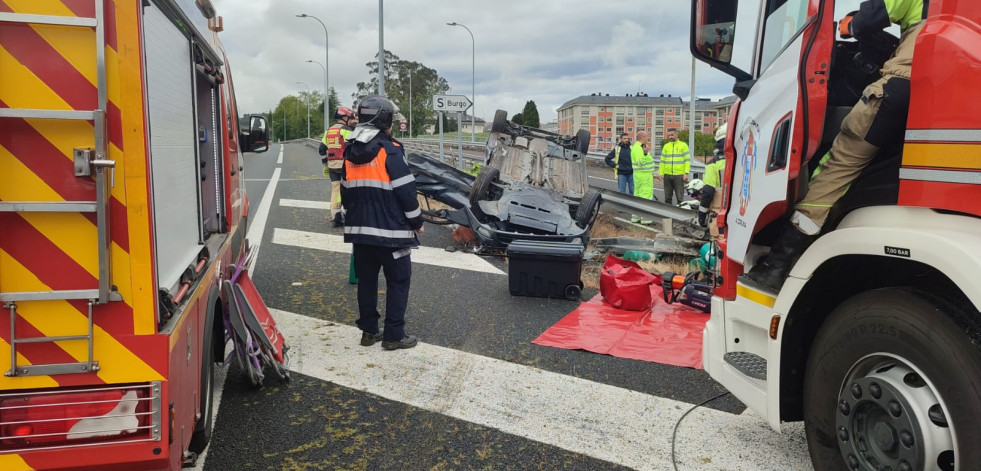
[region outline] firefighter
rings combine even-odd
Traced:
[[[353,244],[354,267],[358,280],[359,327],[363,332],[360,345],[369,346],[381,340],[383,349],[392,350],[415,347],[417,341],[416,336],[404,334],[405,316],[409,294],[411,271],[410,251],[419,244],[416,234],[424,232],[420,208],[417,200],[415,179],[410,172],[400,143],[391,136],[393,118],[399,109],[389,100],[380,96],[368,96],[358,104],[358,118],[360,122],[347,140],[342,177],[341,200],[347,215],[344,230],[344,242]],[[383,334],[378,331],[380,315],[377,309],[378,270],[383,270],[387,285],[385,326]]]
[[[343,157],[346,140],[357,123],[357,117],[349,107],[339,107],[334,114],[335,124],[325,131],[319,150],[324,167],[323,174],[331,179],[330,213],[334,227],[342,227],[344,222],[340,195],[341,181],[341,174],[343,167]]]
[[[751,269],[747,276],[750,281],[775,291],[780,289],[795,261],[819,234],[831,208],[883,145],[903,139],[909,106],[911,65],[915,41],[927,12],[925,0],[868,0],[861,3],[858,11],[846,15],[839,23],[839,33],[842,38],[856,37],[860,40],[866,35],[883,29],[894,23],[900,25],[901,33],[899,44],[889,60],[882,66],[880,78],[865,88],[860,99],[845,118],[828,154],[824,156],[810,183],[806,195],[796,204],[795,211],[789,221],[785,221],[781,236],[771,249],[770,254]]]
[[[706,166],[703,184],[700,190],[698,213],[698,224],[702,227],[708,227],[708,218],[717,189],[721,187],[722,177],[723,171],[725,167],[725,154],[720,152],[717,147],[714,151],[714,157]]]
[[[690,164],[690,157],[688,145],[677,140],[678,133],[676,128],[668,128],[665,137],[667,142],[662,147],[659,173],[662,174],[665,203],[673,204],[673,196],[677,199],[679,203],[683,200],[684,185],[689,180]]]

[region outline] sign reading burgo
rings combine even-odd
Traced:
[[[435,95],[433,98],[433,111],[458,112],[464,112],[472,106],[472,102],[464,95]]]

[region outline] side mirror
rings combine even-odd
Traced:
[[[737,11],[737,2],[721,0],[693,0],[692,7],[690,38],[690,50],[694,57],[727,74],[732,76],[738,81],[750,80],[751,76],[746,72],[733,64],[734,45],[736,41]]]
[[[269,147],[270,134],[266,118],[260,115],[250,115],[248,118],[248,130],[240,133],[240,147],[243,152],[252,152],[259,153],[267,151]]]

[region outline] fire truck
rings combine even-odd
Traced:
[[[778,293],[739,279],[775,244],[777,221],[785,220],[806,190],[809,178],[840,129],[842,119],[859,98],[864,87],[873,82],[896,37],[857,41],[838,39],[836,20],[860,8],[857,0],[693,0],[690,49],[698,59],[734,77],[738,104],[731,110],[725,148],[727,163],[719,206],[720,248],[724,251],[703,344],[704,367],[712,376],[778,431],[782,423],[803,420],[811,460],[816,470],[972,470],[981,467],[981,248],[981,118],[977,80],[981,67],[981,3],[963,0],[930,0],[924,27],[915,42],[906,135],[883,147],[835,205],[817,240],[798,259]]]
[[[249,209],[243,173],[243,152],[267,150],[267,121],[261,116],[246,116],[241,130],[228,60],[217,35],[223,24],[209,0],[0,0],[0,302],[4,315],[0,332],[0,469],[7,471],[51,469],[180,469],[206,447],[211,436],[214,375],[225,354],[224,312],[229,290],[222,287],[247,256],[246,225]],[[262,303],[250,281],[234,288],[255,303]]]

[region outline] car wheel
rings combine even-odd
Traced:
[[[471,187],[469,198],[471,209],[478,216],[483,215],[479,208],[478,202],[485,199],[488,196],[491,184],[499,180],[500,171],[494,167],[483,167]]]
[[[981,333],[976,311],[968,313],[922,293],[896,289],[883,289],[860,294],[848,300],[835,310],[821,328],[809,356],[804,381],[803,410],[807,440],[813,464],[817,471],[857,469],[936,469],[947,471],[969,467],[981,462],[981,447],[976,446],[981,438],[981,403],[977,399],[981,392],[981,348],[974,341]]]
[[[501,133],[505,132],[507,128],[507,112],[504,110],[496,110],[493,122],[492,123],[492,132]]]
[[[576,134],[575,150],[582,154],[587,154],[589,149],[590,143],[590,132],[584,129],[580,129]]]
[[[584,229],[588,227],[592,224],[598,212],[602,197],[601,193],[594,190],[587,190],[582,199],[576,213],[576,222],[578,226]]]

